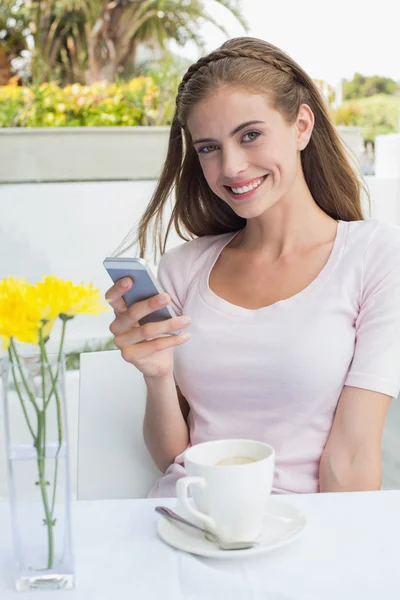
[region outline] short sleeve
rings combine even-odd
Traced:
[[[363,285],[360,310],[355,324],[356,330],[355,351],[345,385],[367,389],[396,397],[400,390],[400,228],[389,224],[380,223],[368,245],[365,252],[363,272]]]
[[[184,243],[167,251],[161,258],[158,265],[157,274],[157,278],[162,288],[171,298],[171,305],[177,317],[183,315],[183,307],[187,293],[189,265],[191,252],[190,243]]]

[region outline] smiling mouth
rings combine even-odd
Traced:
[[[239,196],[252,191],[258,188],[265,180],[268,176],[269,175],[266,175],[259,178],[253,180],[251,183],[244,186],[239,187],[231,186],[223,186],[227,189],[232,193],[238,196]]]

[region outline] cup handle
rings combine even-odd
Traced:
[[[194,516],[197,519],[210,531],[215,531],[216,527],[216,523],[214,519],[194,508],[189,501],[188,495],[188,487],[191,485],[197,485],[203,488],[206,486],[206,480],[202,477],[186,476],[179,479],[176,484],[176,488],[177,496],[180,502],[190,515]]]

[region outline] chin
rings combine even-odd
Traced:
[[[261,204],[257,203],[257,205],[238,206],[236,205],[234,206],[230,205],[230,208],[240,217],[246,219],[250,219],[259,218],[276,204],[276,201],[269,203],[266,202]]]

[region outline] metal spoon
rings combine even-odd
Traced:
[[[198,530],[206,534],[207,539],[214,542],[223,550],[239,550],[251,548],[259,544],[257,541],[226,542],[218,536],[182,517],[168,508],[163,506],[156,506],[155,511],[167,519],[172,522],[176,521],[194,529]]]

